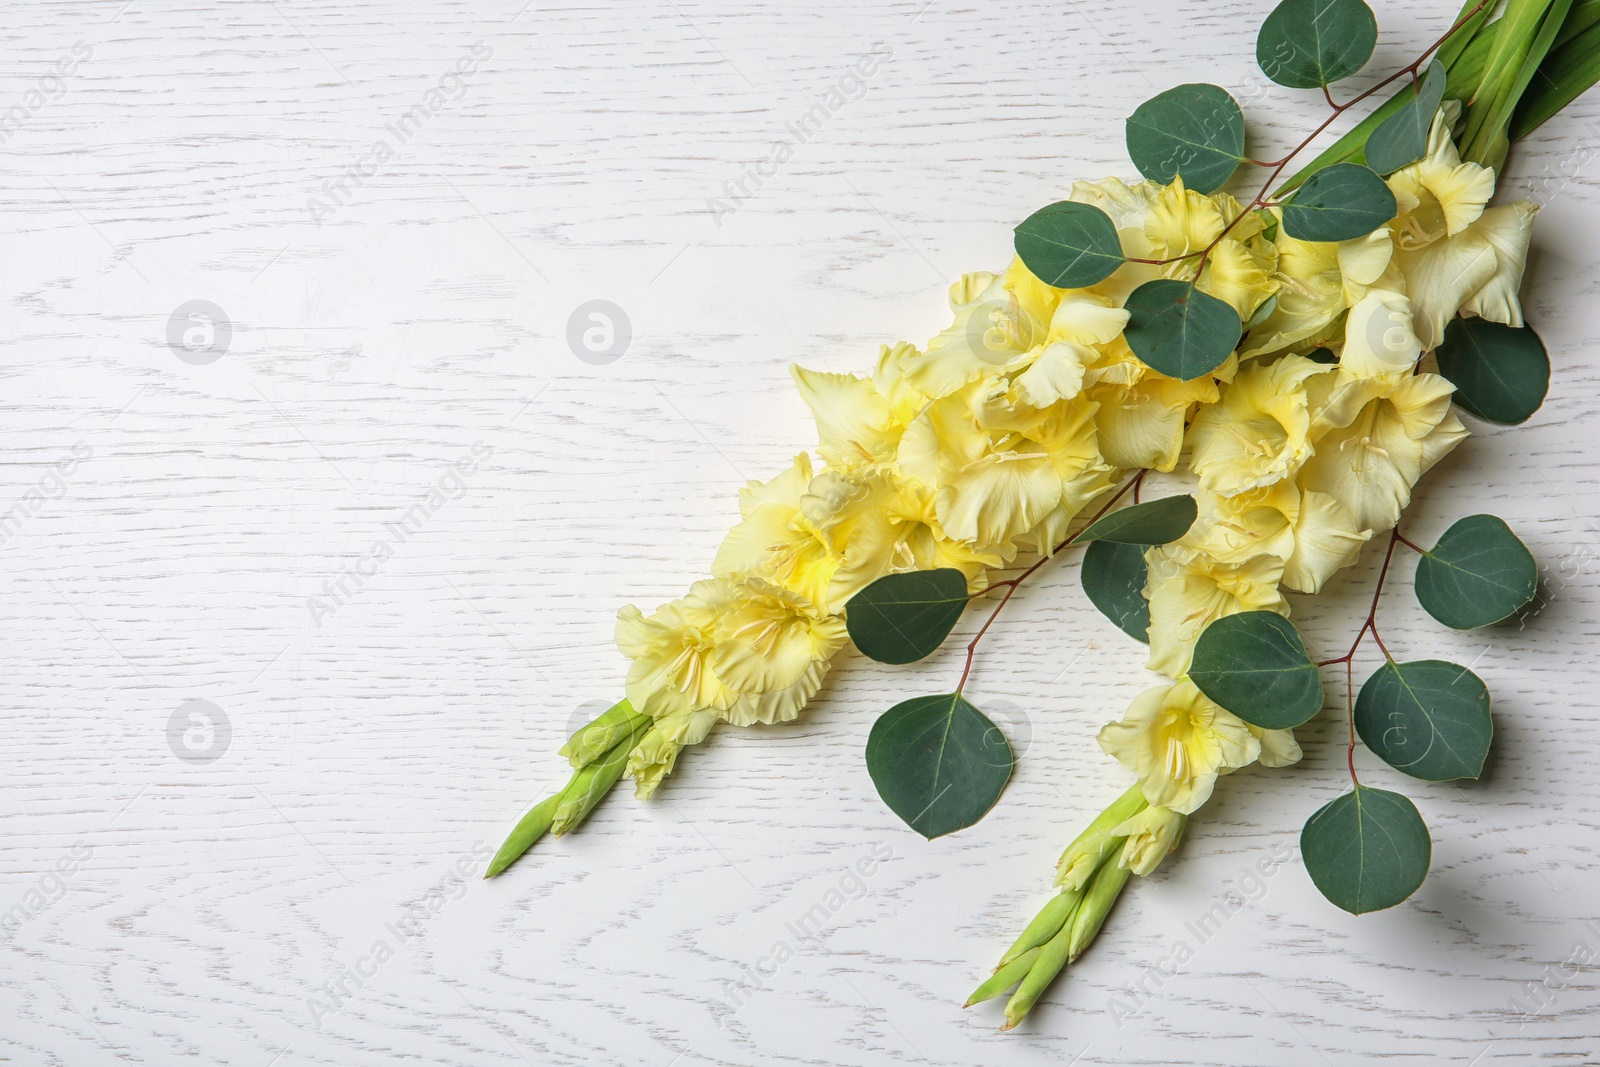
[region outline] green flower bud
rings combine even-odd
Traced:
[[[1074,915],[1070,925],[1068,962],[1077,959],[1098,933],[1106,917],[1125,886],[1132,872],[1115,862],[1109,861],[1101,866],[1090,882],[1081,905]],[[1124,840],[1117,838],[1119,844]]]
[[[641,724],[601,757],[578,770],[562,793],[553,818],[551,830],[557,837],[575,829],[617,782],[627,765],[630,752],[647,731],[648,725]]]
[[[649,717],[634,710],[628,700],[624,699],[574,733],[560,750],[560,754],[568,759],[574,768],[583,768],[602,757],[637,728],[650,722]]]
[[[677,757],[684,745],[667,737],[661,730],[653,727],[642,733],[627,761],[627,770],[635,780],[635,796],[639,799],[648,799],[654,792],[662,780],[672,772]]]
[[[962,1007],[967,1007],[993,998],[1008,990],[1027,974],[1042,951],[1041,947],[1034,947],[1021,954],[996,970],[992,976],[981,984],[971,995]]]
[[[1045,905],[1002,957],[997,970],[1006,966],[1027,951],[1051,940],[1070,919],[1083,894],[1078,890],[1062,890]]]
[[[1068,846],[1058,862],[1056,884],[1071,890],[1082,889],[1109,854],[1122,844],[1123,839],[1112,834],[1113,830],[1148,806],[1140,786],[1136,783],[1109,806]]]
[[[1118,860],[1119,865],[1140,876],[1149,875],[1177,845],[1187,823],[1188,817],[1161,806],[1151,805],[1114,829],[1114,833],[1126,836],[1126,841]]]
[[[484,875],[486,879],[499,874],[541,838],[550,828],[556,810],[562,798],[563,790],[551,795],[540,802],[520,819],[490,862]]]
[[[1068,963],[1071,928],[1072,924],[1068,924],[1042,947],[1016,992],[1005,1007],[1005,1021],[1001,1031],[1012,1029],[1026,1016],[1043,992]]]

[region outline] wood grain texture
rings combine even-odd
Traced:
[[[1341,785],[1342,727],[1331,714],[1303,730],[1304,764],[1227,779],[1171,866],[1129,893],[1101,940],[1017,1033],[999,1035],[994,1007],[957,1007],[1045,896],[1056,852],[1126,782],[1091,739],[1146,684],[1138,648],[1093,613],[1065,564],[1023,590],[996,628],[972,684],[979,704],[1004,709],[1022,762],[999,807],[975,829],[925,844],[882,807],[861,761],[871,719],[896,698],[953,680],[956,655],[907,671],[847,657],[799,724],[721,735],[689,755],[652,804],[613,797],[577,836],[543,845],[504,879],[477,881],[486,849],[561,771],[553,752],[581,707],[616,695],[624,666],[609,640],[618,605],[659,603],[704,574],[745,478],[770,475],[813,440],[786,365],[864,369],[883,341],[924,340],[944,325],[943,286],[962,272],[1005,263],[1011,225],[1080,178],[1127,172],[1121,119],[1158,87],[1217,80],[1245,102],[1257,156],[1289,143],[1322,105],[1252,74],[1260,2],[559,2],[44,0],[8,5],[0,104],[26,113],[6,133],[0,192],[9,207],[0,452],[4,642],[0,908],[24,911],[0,936],[0,1061],[31,1065],[723,1064],[1210,1064],[1598,1062],[1596,965],[1558,966],[1599,945],[1600,788],[1593,664],[1600,628],[1596,397],[1600,395],[1600,196],[1593,167],[1600,99],[1586,98],[1517,149],[1505,188],[1544,190],[1527,305],[1556,362],[1551,401],[1525,428],[1483,427],[1423,484],[1408,524],[1424,540],[1473,510],[1505,514],[1545,565],[1549,605],[1525,626],[1445,633],[1414,605],[1403,565],[1383,619],[1401,650],[1471,662],[1494,693],[1499,738],[1482,783],[1408,783],[1437,841],[1430,881],[1402,908],[1354,920],[1323,903],[1296,860],[1250,878]],[[878,42],[889,58],[729,216],[710,207]],[[1353,628],[1375,568],[1370,554],[1322,597],[1295,605],[1310,640],[1337,646]],[[585,364],[566,345],[568,316],[591,298],[625,308],[633,342],[614,364]],[[1376,70],[1392,68],[1437,34],[1454,8],[1407,0],[1383,5]],[[222,359],[193,366],[167,345],[168,317],[192,299],[222,307],[233,333]],[[168,748],[168,720],[190,699],[222,709],[233,737],[215,763],[189,764]],[[1231,891],[1247,901],[1204,943],[1190,929]],[[1539,1013],[1518,1017],[1507,1002],[1548,979]],[[1194,953],[1173,975],[1149,977],[1183,939]],[[885,857],[859,884],[845,876],[857,859]],[[752,980],[781,941],[794,956]],[[336,611],[307,606],[343,580]],[[1396,778],[1368,757],[1370,782]]]

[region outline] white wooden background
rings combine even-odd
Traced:
[[[422,0],[11,0],[2,37],[3,353],[0,748],[0,1061],[31,1065],[712,1064],[1280,1064],[1600,1062],[1600,923],[1600,721],[1595,708],[1600,247],[1599,98],[1583,101],[1519,148],[1507,184],[1545,198],[1526,301],[1557,366],[1550,401],[1528,426],[1501,433],[1484,426],[1424,483],[1407,528],[1423,540],[1474,510],[1504,513],[1548,568],[1545,611],[1483,634],[1447,633],[1414,606],[1404,563],[1382,617],[1401,654],[1470,661],[1494,691],[1498,738],[1486,779],[1466,785],[1410,783],[1365,756],[1366,781],[1415,796],[1436,838],[1431,879],[1401,908],[1355,920],[1321,901],[1297,860],[1231,890],[1345,785],[1339,715],[1303,730],[1304,765],[1228,779],[1168,868],[1130,891],[1097,945],[1015,1034],[997,1034],[997,1007],[959,1004],[1046,895],[1056,852],[1127,780],[1091,739],[1146,684],[1140,649],[1093,613],[1064,563],[1017,597],[981,660],[972,692],[1006,719],[1022,761],[998,808],[976,828],[926,844],[878,802],[861,759],[872,718],[900,696],[949,686],[957,657],[893,671],[849,655],[800,724],[715,737],[646,805],[620,789],[575,837],[543,844],[504,879],[480,882],[483,853],[562,772],[554,753],[574,716],[616,696],[624,666],[610,641],[618,605],[659,603],[704,574],[745,478],[770,475],[813,439],[786,365],[864,370],[882,341],[926,339],[944,325],[943,287],[965,270],[1003,266],[1012,224],[1083,176],[1127,174],[1121,120],[1141,99],[1180,81],[1217,80],[1245,101],[1257,155],[1272,155],[1318,116],[1318,98],[1262,85],[1251,58],[1267,0],[825,0],[821,2]],[[731,217],[707,208],[878,41],[889,58]],[[1383,3],[1376,72],[1401,64],[1450,20],[1453,2]],[[568,316],[592,298],[624,308],[632,344],[608,366],[579,360],[566,341]],[[1296,616],[1325,648],[1345,641],[1372,581],[1372,556]],[[168,317],[194,299],[222,308],[232,339],[212,363],[185,362],[168,343]],[[194,699],[221,709],[232,735],[208,764],[168,740],[173,713]],[[1195,957],[1139,1001],[1120,991],[1183,942]],[[1249,900],[1203,945],[1187,929],[1231,891]],[[371,571],[330,612],[309,606],[350,568]],[[846,869],[874,853],[891,857],[837,897]],[[830,918],[804,943],[788,928],[819,903]],[[413,136],[397,149],[387,128],[421,105]],[[781,941],[795,956],[749,985]],[[390,527],[422,503],[410,534]]]

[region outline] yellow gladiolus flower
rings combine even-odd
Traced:
[[[752,482],[740,493],[743,518],[726,536],[713,563],[712,572],[719,577],[750,575],[761,577],[798,594],[824,612],[836,612],[852,594],[880,575],[858,575],[856,582],[837,588],[833,579],[845,557],[845,548],[855,523],[875,508],[877,483],[870,475],[829,470],[813,478],[810,458],[801,453],[789,470],[765,483]]]
[[[1316,452],[1302,470],[1298,481],[1304,489],[1333,496],[1351,512],[1358,527],[1380,533],[1393,527],[1410,498],[1412,489],[1421,476],[1468,434],[1451,409],[1454,386],[1438,375],[1425,373],[1411,376],[1357,378],[1339,384],[1313,426]]]
[[[1311,403],[1307,386],[1320,375],[1331,374],[1332,368],[1298,355],[1287,355],[1270,364],[1253,363],[1242,368],[1223,392],[1220,402],[1202,409],[1189,429],[1192,468],[1206,488],[1220,495],[1235,495],[1292,477],[1313,453],[1310,439]]]
[[[853,375],[814,371],[792,365],[791,372],[803,399],[811,409],[818,433],[818,453],[833,467],[844,469],[875,465],[892,460],[905,425],[893,420],[888,399],[880,393],[871,379]]]
[[[1200,513],[1195,529],[1201,532],[1201,552],[1224,563],[1241,563],[1264,553],[1283,561],[1282,585],[1299,592],[1316,593],[1335,572],[1353,563],[1373,531],[1358,528],[1350,510],[1330,495],[1304,490],[1293,481],[1284,481],[1232,497],[1221,497],[1202,490],[1199,495]]]
[[[1148,668],[1177,679],[1188,671],[1195,642],[1207,625],[1221,617],[1249,610],[1268,610],[1288,615],[1288,606],[1279,588],[1284,570],[1282,559],[1265,553],[1237,562],[1222,562],[1196,549],[1188,538],[1147,551],[1148,575],[1145,593],[1150,607]]]
[[[1281,227],[1274,241],[1278,253],[1276,302],[1270,314],[1250,330],[1240,350],[1243,357],[1276,353],[1295,346],[1312,344],[1327,337],[1339,315],[1375,286],[1396,287],[1404,283],[1393,263],[1393,235],[1384,227],[1365,237],[1339,243],[1302,241],[1283,234]]]
[[[900,471],[934,489],[936,518],[948,536],[984,551],[1009,552],[1015,540],[1054,514],[1074,514],[1111,483],[1111,470],[1097,450],[1092,407],[1078,400],[1039,410],[1031,407],[1012,394],[1003,380],[977,384],[934,403],[906,431],[899,454]]]
[[[1450,137],[1447,113],[1441,108],[1432,125],[1427,153],[1422,159],[1401,169],[1387,179],[1399,205],[1397,217],[1391,224],[1397,249],[1396,258],[1416,313],[1416,331],[1424,350],[1432,350],[1442,339],[1445,326],[1463,309],[1511,325],[1522,325],[1520,302],[1516,294],[1522,279],[1536,206],[1526,202],[1484,210],[1494,191],[1495,172],[1478,164],[1462,161]]]
[[[1098,361],[1087,371],[1084,399],[1093,403],[1099,448],[1106,462],[1115,468],[1171,471],[1177,466],[1184,439],[1185,421],[1193,405],[1213,403],[1220,397],[1219,382],[1230,380],[1238,370],[1235,356],[1211,374],[1184,381],[1159,373],[1138,360],[1120,337],[1104,347]]]
[[[737,695],[719,676],[715,666],[716,634],[721,616],[735,596],[733,583],[715,579],[696,582],[686,596],[663,606],[647,618],[634,605],[625,605],[618,613],[615,638],[619,650],[632,660],[626,682],[626,695],[635,709],[656,719],[703,709],[725,710]]]
[[[1184,679],[1173,685],[1154,687],[1137,697],[1121,720],[1104,726],[1097,736],[1102,749],[1138,776],[1142,791],[1152,806],[1162,806],[1182,816],[1194,812],[1208,800],[1219,775],[1256,761],[1261,745],[1243,721],[1205,697],[1194,684]]]
[[[1282,768],[1299,762],[1303,754],[1292,729],[1263,729],[1247,723],[1250,732],[1257,738],[1260,745],[1259,761],[1262,766],[1270,768]]]
[[[900,361],[900,368],[913,388],[930,398],[943,398],[983,378],[992,377],[1030,361],[1029,354],[1044,343],[1058,291],[1039,281],[1023,268],[1000,277],[988,272],[968,273],[950,287],[949,298],[956,321],[929,342],[926,352],[907,351]]]
[[[835,570],[830,598],[838,604],[845,589],[858,589],[882,575],[906,571],[945,568],[959,569],[968,579],[969,592],[981,592],[987,585],[987,569],[1003,566],[1015,553],[980,549],[948,536],[937,516],[934,489],[885,469],[877,473],[884,486],[880,506],[865,512],[854,524],[839,568]]]
[[[847,640],[846,625],[838,615],[825,615],[802,597],[755,577],[736,584],[722,610],[714,635],[713,667],[722,683],[739,694],[785,693],[785,701],[774,704],[750,721],[786,721],[793,718],[814,693],[822,677],[807,678],[814,665],[826,665]],[[731,706],[742,711],[754,711],[753,707],[736,703]],[[730,722],[742,716],[729,713]]]

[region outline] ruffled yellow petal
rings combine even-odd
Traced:
[[[1523,323],[1519,292],[1525,268],[1537,206],[1527,201],[1487,209],[1471,228],[1489,242],[1496,255],[1496,267],[1493,275],[1461,303],[1460,311],[1477,315],[1491,321],[1520,327]]]
[[[1273,363],[1247,365],[1223,391],[1221,402],[1201,409],[1189,431],[1193,469],[1207,489],[1220,495],[1234,495],[1291,477],[1312,453],[1309,437],[1310,405],[1305,386],[1311,378],[1331,372],[1331,368],[1297,355],[1288,355]]]
[[[818,432],[818,451],[829,464],[846,468],[887,462],[893,458],[903,427],[895,426],[891,417],[889,403],[870,379],[849,375],[808,370],[794,365],[791,372],[803,399],[811,409]]]

